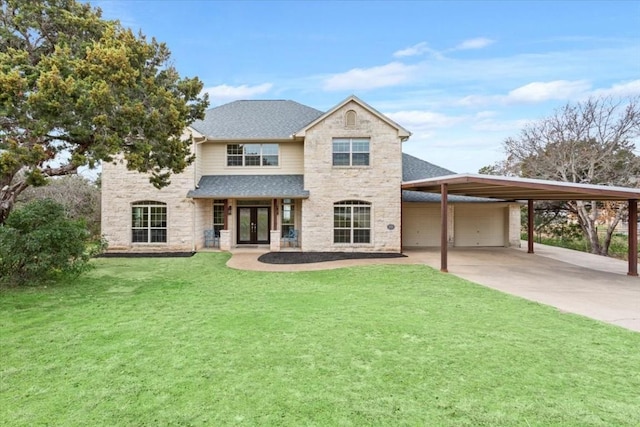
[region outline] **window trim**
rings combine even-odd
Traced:
[[[371,165],[371,138],[367,137],[334,137],[332,140],[332,167],[337,168],[369,168]],[[349,160],[349,164],[336,164],[336,154],[348,154]],[[354,164],[354,156],[359,154],[367,154],[367,159],[366,164]],[[335,145],[337,142],[346,143],[348,142],[349,146],[349,151],[337,152]],[[359,143],[367,141],[367,151],[354,151],[354,143]]]
[[[219,237],[220,231],[225,229],[226,223],[226,218],[227,214],[226,211],[227,201],[224,199],[214,199],[212,207],[212,227],[214,231],[215,236]],[[222,222],[216,222],[216,211],[222,217]]]
[[[270,143],[250,143],[230,144],[226,144],[225,149],[226,167],[231,168],[276,168],[280,167],[281,154],[280,145],[279,143]],[[246,146],[259,146],[259,154],[247,154],[246,150]],[[276,154],[264,153],[265,146],[275,146],[276,150]],[[259,164],[247,164],[247,157],[259,157]],[[264,164],[266,157],[275,157],[276,164]],[[241,159],[241,164],[230,164],[230,158],[235,158],[236,160]],[[242,150],[241,154],[229,152],[234,146],[236,151]]]
[[[131,243],[144,245],[153,244],[168,244],[168,207],[167,203],[150,200],[143,200],[131,203],[131,220],[130,224],[131,230]],[[152,208],[164,208],[163,216],[160,217],[160,220],[165,226],[153,226],[152,217]],[[143,223],[146,222],[146,225],[140,226],[135,226],[134,209],[140,208],[146,211],[143,215],[142,219],[140,219]],[[136,241],[134,237],[134,232],[137,230],[146,230],[146,241]],[[154,230],[164,230],[164,240],[152,241],[152,235]]]
[[[360,200],[344,200],[333,203],[333,244],[344,246],[348,245],[352,246],[356,245],[361,246],[367,246],[372,245],[373,238],[372,237],[372,217],[372,203]],[[356,219],[354,213],[354,208],[364,208],[368,209],[368,227],[358,227],[354,226]],[[349,209],[349,227],[336,227],[336,209],[345,207]],[[336,230],[349,230],[349,242],[344,242],[336,241],[337,237]],[[368,241],[359,242],[355,242],[356,231],[368,231]]]
[[[295,199],[282,199],[280,207],[280,221],[281,237],[288,237],[291,229],[296,229],[296,203]],[[289,210],[290,222],[285,222],[285,212]]]

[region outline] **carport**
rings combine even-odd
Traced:
[[[472,174],[458,174],[405,182],[401,185],[403,190],[421,191],[441,194],[441,238],[440,242],[441,262],[441,271],[448,272],[447,257],[448,245],[447,234],[448,226],[447,222],[448,194],[497,199],[508,201],[528,201],[528,253],[534,253],[533,230],[533,201],[543,200],[574,201],[580,200],[587,201],[610,201],[627,202],[629,211],[628,232],[629,247],[628,258],[628,276],[638,276],[638,210],[637,203],[640,198],[640,189],[622,187],[573,183],[534,179]]]

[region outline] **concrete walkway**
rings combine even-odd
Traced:
[[[578,314],[640,332],[640,278],[626,275],[628,262],[570,250],[537,244],[534,248],[535,254],[526,254],[526,243],[520,249],[508,248],[450,248],[448,258],[449,273],[476,283],[514,295],[555,307],[560,310]],[[405,258],[347,260],[310,264],[275,265],[258,262],[257,257],[269,249],[235,250],[227,265],[232,268],[259,271],[306,271],[374,264],[425,264],[437,269],[440,265],[440,253],[438,247],[416,250],[407,250]]]

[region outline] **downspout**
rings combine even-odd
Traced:
[[[195,199],[191,198],[192,208],[192,252],[196,252],[196,208]],[[194,160],[193,167],[193,188],[198,189],[197,175],[197,171],[196,138],[195,139],[191,133],[192,149],[192,154],[196,156]],[[206,137],[203,137],[202,141],[206,140]]]
[[[195,199],[191,199],[191,230],[193,234],[191,238],[191,252],[196,252],[196,203]],[[191,149],[196,157],[193,162],[193,188],[198,188],[198,156],[196,156],[196,140],[192,134],[191,139]]]
[[[194,137],[193,136],[191,137],[192,143],[192,151],[193,155],[196,155],[196,157],[194,161],[193,174],[193,184],[194,188],[197,188],[197,164],[196,146],[196,142]]]

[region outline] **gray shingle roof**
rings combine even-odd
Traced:
[[[418,158],[405,153],[403,153],[403,181],[410,181],[454,174],[456,173],[449,170],[433,164]]]
[[[315,109],[290,100],[239,100],[207,110],[204,119],[195,122],[190,126],[200,133],[210,138],[221,139],[283,139],[288,138],[324,113]]]
[[[208,175],[201,178],[197,188],[188,192],[187,197],[196,198],[259,198],[263,197],[274,198],[305,198],[309,196],[309,192],[304,189],[303,175]]]
[[[407,202],[429,202],[440,203],[441,197],[440,193],[431,193],[427,192],[403,190],[402,193],[402,201]],[[498,202],[501,200],[454,195],[448,195],[448,202],[463,203],[494,202]]]
[[[454,172],[405,153],[403,153],[403,181],[410,181],[436,177],[455,174]],[[441,199],[441,195],[437,193],[432,193],[417,191],[402,190],[402,200],[405,202],[435,202],[439,203]],[[449,195],[447,201],[461,203],[496,202],[496,199],[479,198],[463,196]]]

